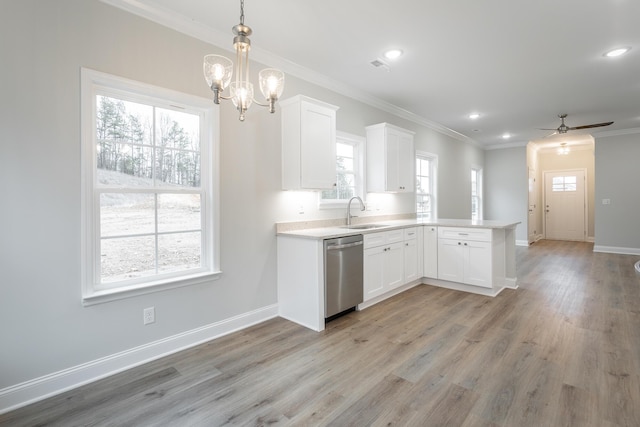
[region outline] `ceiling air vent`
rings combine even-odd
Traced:
[[[372,61],[369,63],[376,68],[381,68],[387,71],[389,71],[389,65],[380,59],[376,59]]]

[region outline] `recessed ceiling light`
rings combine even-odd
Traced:
[[[623,47],[621,48],[617,48],[609,51],[604,54],[603,56],[612,58],[613,57],[618,57],[623,55],[630,51],[631,47]]]
[[[470,113],[468,117],[473,120],[474,120],[480,117],[480,114],[478,113]]]
[[[385,59],[392,60],[394,60],[402,56],[403,52],[402,50],[398,49],[392,49],[385,51],[383,55]]]
[[[504,133],[502,136],[503,139],[508,139],[512,136],[508,133]]]

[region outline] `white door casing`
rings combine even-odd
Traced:
[[[535,242],[537,233],[536,226],[536,212],[538,208],[536,199],[537,193],[536,182],[535,169],[529,167],[528,172],[528,240],[528,244]]]

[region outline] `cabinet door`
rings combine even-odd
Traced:
[[[401,186],[399,178],[402,167],[407,165],[400,165],[400,137],[398,133],[391,129],[388,129],[386,133],[386,191],[396,192],[401,191]]]
[[[423,240],[424,244],[423,257],[423,261],[424,277],[438,278],[438,232],[437,227],[431,226],[425,226]]]
[[[471,285],[492,288],[492,268],[491,243],[487,242],[466,241],[462,243],[466,252],[464,268],[464,283]]]
[[[398,158],[399,169],[398,167],[398,183],[401,192],[414,192],[415,174],[415,159],[413,139],[412,135],[402,134],[399,139]]]
[[[384,283],[384,262],[387,251],[385,246],[380,246],[367,249],[364,250],[363,268],[364,272],[364,281],[363,288],[364,294],[363,299],[366,301],[377,296],[385,292]]]
[[[404,257],[403,242],[398,242],[384,247],[386,248],[383,271],[385,291],[392,289],[401,285],[404,283]]]
[[[464,250],[460,241],[451,239],[438,239],[438,279],[452,281],[462,283],[464,278],[463,274],[464,270]]]
[[[417,239],[412,239],[404,242],[404,283],[408,283],[415,280],[419,278],[418,263],[418,254]]]
[[[335,111],[304,101],[301,113],[301,187],[311,189],[332,189],[336,180],[336,134]]]

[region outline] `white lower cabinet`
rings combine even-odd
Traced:
[[[438,279],[489,288],[493,287],[492,278],[492,253],[491,230],[481,230],[441,227],[439,231],[438,246]]]
[[[404,266],[404,229],[398,229],[385,232],[366,234],[364,236],[364,302],[381,295],[405,283]]]
[[[425,226],[423,232],[423,261],[424,277],[438,279],[438,226]]]
[[[403,255],[404,261],[404,278],[403,283],[407,283],[419,279],[422,275],[420,271],[419,264],[418,237],[418,229],[414,227],[404,229]]]

